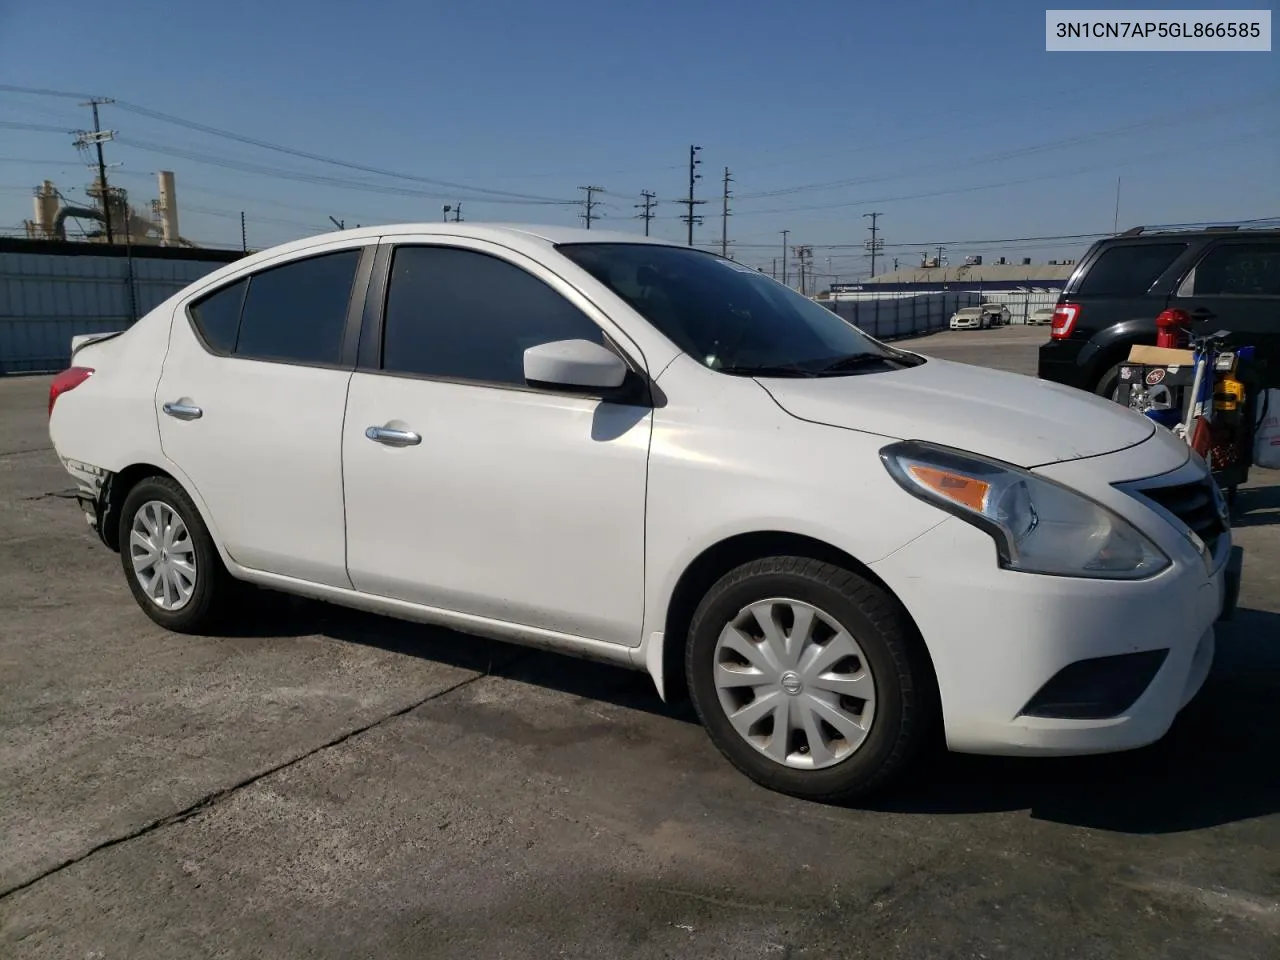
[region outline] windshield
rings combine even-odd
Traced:
[[[576,243],[559,245],[558,250],[612,290],[690,356],[710,369],[747,375],[824,375],[911,364],[923,361],[873,341],[834,312],[749,267],[715,255],[693,249],[642,243]]]

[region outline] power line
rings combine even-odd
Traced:
[[[722,202],[722,220],[721,255],[727,258],[728,254],[727,223],[730,215],[729,202],[731,195],[729,184],[733,181],[728,167],[724,167]]]
[[[655,195],[653,192],[646,190],[641,191],[642,203],[634,205],[637,209],[643,210],[638,216],[644,221],[644,228],[645,236],[650,236],[650,222],[654,218],[653,209],[656,204]]]
[[[579,216],[585,221],[585,226],[589,231],[593,219],[597,219],[594,215],[594,208],[598,202],[594,200],[594,194],[603,191],[603,188],[596,186],[582,186],[577,189],[585,191],[584,213]]]
[[[688,227],[687,242],[688,246],[693,246],[694,226],[702,224],[702,217],[694,215],[694,207],[706,202],[704,201],[696,200],[694,194],[696,181],[701,179],[701,175],[696,173],[696,168],[701,164],[701,160],[697,159],[697,155],[701,150],[701,146],[691,145],[689,149],[689,185],[687,197],[677,201],[687,207],[687,213],[680,218]]]
[[[114,101],[117,108],[137,115],[271,151],[380,176],[423,183],[458,190],[522,200],[564,203],[559,199],[481,187],[408,173],[404,173],[328,156],[278,144],[226,130],[151,109],[125,101]],[[27,93],[55,96],[78,96],[59,91],[0,84],[0,91]]]
[[[757,199],[896,180],[918,175],[949,171],[971,166],[983,166],[1009,159],[1108,138],[1153,127],[1185,124],[1189,119],[1202,115],[1217,117],[1250,109],[1274,99],[1275,93],[1265,93],[1247,99],[1235,98],[1202,105],[1199,109],[1179,112],[1107,129],[1038,143],[963,160],[930,164],[888,174],[799,185],[743,195],[741,199]]]

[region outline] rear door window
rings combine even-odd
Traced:
[[[235,354],[240,357],[312,365],[339,365],[352,287],[361,251],[354,249],[305,258],[267,269],[251,277],[241,316]]]
[[[1121,297],[1136,297],[1144,295],[1156,281],[1188,247],[1184,242],[1116,246],[1104,251],[1098,259],[1085,273],[1074,292],[1078,295],[1086,295]]]
[[[1280,297],[1280,243],[1223,243],[1215,247],[1206,254],[1184,280],[1178,291],[1179,297]]]

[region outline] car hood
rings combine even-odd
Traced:
[[[1141,443],[1153,435],[1157,426],[1149,418],[1091,393],[1031,377],[928,357],[926,363],[900,370],[808,379],[760,379],[761,385],[785,412],[802,420],[904,440],[920,440],[962,449],[1027,468],[1110,453]]]

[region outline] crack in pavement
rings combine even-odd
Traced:
[[[492,675],[492,662],[487,669],[360,726],[343,733],[296,756],[253,774],[230,786],[213,791],[179,811],[150,821],[126,833],[98,843],[86,851],[62,862],[29,879],[0,892],[0,902],[66,869],[82,862],[100,852],[144,836],[164,827],[182,823],[219,803],[234,794],[274,774],[284,770],[322,752],[340,745],[385,723],[403,716],[430,702]],[[518,653],[502,666],[509,666],[522,658]]]
[[[52,452],[52,446],[40,446],[42,447],[28,448],[0,452],[0,458],[4,458],[39,452],[48,451]]]

